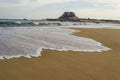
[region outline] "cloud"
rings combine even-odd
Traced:
[[[109,7],[112,8],[110,7],[115,8],[119,8],[120,7],[119,3],[120,5],[120,0],[85,0],[85,1],[90,3],[91,4],[92,4],[97,7],[98,6],[105,7]]]
[[[27,2],[30,0],[18,0],[17,2],[13,0],[14,1],[9,1],[5,0],[7,1],[2,1],[0,0],[0,7],[12,7],[23,6],[29,3]]]
[[[100,18],[110,18],[115,19],[113,18],[117,19],[120,18],[119,13],[120,15],[120,9],[119,11],[120,6],[119,3],[120,5],[120,0],[48,0],[50,1],[46,0],[0,0],[0,13],[1,11],[0,15],[7,18],[10,17],[10,18],[19,17],[35,18],[39,17],[40,18],[55,18],[62,14],[65,11],[73,11],[77,13],[79,15],[77,16],[83,17]]]
[[[109,10],[103,9],[99,9],[99,10],[95,8],[94,9],[88,8],[86,9],[75,9],[72,11],[76,12],[76,15],[82,18],[92,18],[105,19],[118,19],[119,20],[120,18],[119,13],[120,15],[120,10],[112,9],[107,9]]]
[[[0,0],[0,7],[10,7],[23,6],[29,6],[33,7],[42,6],[50,4],[60,3],[71,2],[75,2],[80,0],[62,0],[64,1],[60,0],[49,0],[51,1],[45,0],[19,0],[19,1],[15,3],[15,0],[11,1],[11,2],[6,0],[6,1],[1,0],[3,1]]]
[[[15,7],[19,6],[20,7],[24,6],[35,7],[43,6],[51,4],[55,4],[64,3],[72,2],[81,3],[79,4],[84,3],[82,2],[89,4],[87,5],[92,5],[96,7],[107,7],[111,8],[109,7],[118,8],[120,7],[119,3],[120,5],[120,0],[49,0],[51,1],[45,0],[9,0],[11,1],[5,0],[0,0],[0,7]]]
[[[38,6],[50,4],[59,3],[69,2],[74,1],[79,1],[77,0],[63,0],[65,1],[59,0],[49,0],[51,1],[45,0],[37,0],[37,1],[33,3],[33,5]]]

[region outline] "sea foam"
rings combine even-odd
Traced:
[[[63,27],[8,27],[6,28],[0,28],[0,59],[5,59],[18,58],[22,56],[28,58],[41,56],[42,49],[46,49],[62,51],[74,51],[91,52],[100,52],[104,51],[111,50],[111,49],[107,47],[102,45],[101,43],[96,41],[92,39],[81,37],[77,37],[79,36],[71,35],[74,33],[79,31]]]

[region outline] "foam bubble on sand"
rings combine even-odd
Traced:
[[[72,35],[75,32],[77,32],[77,30],[70,29],[66,28],[58,27],[19,27],[13,28],[8,27],[10,28],[0,28],[0,59],[4,59],[4,58],[8,59],[13,58],[17,58],[23,56],[27,58],[36,57],[41,56],[42,49],[48,49],[62,51],[75,51],[92,52],[98,52],[110,50],[110,48],[104,46],[100,43],[92,39],[81,37],[76,36]]]

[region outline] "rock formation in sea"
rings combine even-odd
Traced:
[[[59,17],[59,20],[66,21],[78,21],[79,19],[75,14],[74,12],[64,12],[62,16]]]

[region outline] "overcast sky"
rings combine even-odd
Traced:
[[[58,18],[63,12],[67,11],[71,11],[75,12],[78,17],[83,18],[96,18],[100,19],[104,18],[107,19],[120,19],[120,0],[0,0],[0,18],[20,18],[37,19],[54,18]]]

